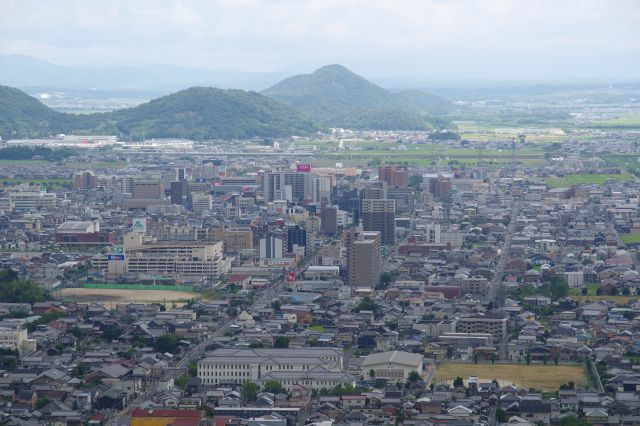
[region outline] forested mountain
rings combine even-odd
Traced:
[[[321,128],[306,117],[281,103],[255,92],[195,87],[156,99],[136,107],[107,113],[80,115],[60,113],[52,110],[35,99],[16,89],[0,86],[0,135],[3,139],[31,137],[42,137],[60,133],[99,134],[115,134],[122,138],[140,139],[143,133],[148,137],[162,138],[167,137],[196,139],[266,137],[275,137],[313,133]]]
[[[435,121],[440,124],[441,120],[434,120],[430,115],[444,113],[449,106],[449,102],[430,94],[416,90],[394,93],[376,85],[340,65],[331,65],[320,68],[311,74],[299,75],[285,79],[262,93],[284,103],[302,112],[314,120],[331,127],[340,127],[362,129],[414,130],[432,128]]]

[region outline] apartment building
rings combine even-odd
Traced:
[[[507,337],[507,318],[490,318],[478,316],[468,317],[457,318],[455,333],[471,333],[475,334],[482,333],[491,334],[498,341],[504,341]]]

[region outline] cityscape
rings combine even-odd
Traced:
[[[171,41],[151,42],[145,66],[60,65],[30,44],[18,42],[23,32],[7,25],[0,46],[0,425],[181,426],[359,426],[376,425],[437,426],[640,425],[640,85],[637,74],[624,74],[623,59],[617,74],[561,80],[512,76],[490,80],[432,78],[364,68],[356,43],[343,39],[355,55],[343,64],[316,65],[300,50],[304,72],[264,68],[235,72],[167,59],[167,65],[153,65],[155,45],[176,56]],[[219,5],[179,5],[212,17],[226,9]],[[637,4],[622,1],[613,13],[638,15]],[[187,12],[156,4],[144,6],[170,16]],[[415,11],[424,19],[439,8],[430,2]],[[97,1],[104,10],[129,16],[116,6]],[[628,41],[637,45],[640,33],[630,27]],[[507,12],[523,18],[525,5]],[[64,1],[68,10],[85,7]],[[620,30],[604,26],[603,36]],[[17,19],[20,5],[9,8]],[[316,45],[319,60],[327,53]]]

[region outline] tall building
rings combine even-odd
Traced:
[[[306,254],[307,238],[307,231],[299,225],[295,225],[287,228],[287,253],[293,253],[298,254],[303,256]]]
[[[162,198],[163,194],[162,182],[158,180],[134,180],[132,190],[133,198],[138,199],[157,199]]]
[[[352,227],[347,234],[347,281],[348,285],[354,288],[374,288],[379,283],[381,272],[381,261],[380,232],[365,232],[359,227]]]
[[[74,174],[73,187],[77,190],[87,190],[97,188],[98,184],[98,178],[94,172],[90,171],[85,171]]]
[[[187,182],[184,180],[179,181],[171,182],[171,204],[187,206],[188,198],[188,189]]]
[[[442,199],[446,199],[450,197],[452,190],[452,178],[447,176],[438,175],[436,176],[429,176],[429,191],[436,197]]]
[[[260,259],[276,259],[283,258],[287,248],[287,241],[280,236],[272,235],[267,236],[267,237],[260,239],[259,245],[260,251]]]
[[[266,173],[263,178],[263,184],[264,198],[266,202],[281,200],[297,203],[301,203],[305,201],[318,201],[317,197],[330,192],[330,190],[325,187],[324,183],[320,183],[322,186],[321,191],[318,190],[319,183],[317,174],[312,172],[275,171]]]
[[[321,210],[321,231],[326,235],[335,235],[337,231],[337,213],[338,211],[336,207],[327,205],[322,205]]]
[[[379,180],[387,183],[388,187],[393,188],[408,188],[408,171],[406,167],[402,167],[394,165],[380,165],[379,168]]]
[[[391,199],[363,199],[361,216],[362,226],[365,231],[377,231],[381,233],[381,244],[395,244],[395,200]]]

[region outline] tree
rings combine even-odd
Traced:
[[[375,371],[374,369],[370,369],[368,373],[369,377],[372,379],[374,379],[376,374],[375,375]]]
[[[497,408],[495,414],[497,423],[504,423],[508,421],[505,411],[500,408]]]
[[[581,289],[581,292],[583,296],[586,296],[588,293],[588,289],[585,287]]]
[[[113,327],[109,327],[102,331],[102,336],[104,340],[109,341],[115,340],[117,339],[123,334],[121,329],[120,328],[116,326],[111,326]]]
[[[277,312],[279,312],[281,309],[281,302],[278,300],[274,300],[271,304],[272,309]]]
[[[190,362],[188,365],[188,373],[190,377],[196,377],[198,372],[197,364],[194,362]]]
[[[453,384],[454,387],[460,387],[464,386],[464,382],[463,378],[458,376],[454,379]]]
[[[376,288],[381,289],[386,289],[389,285],[394,279],[394,274],[391,272],[383,272],[380,277],[378,287]]]
[[[378,316],[380,309],[379,305],[377,304],[369,298],[365,297],[355,308],[354,310],[355,312],[366,311],[372,311],[376,317]]]
[[[29,303],[31,304],[44,301],[44,292],[33,282],[18,279],[18,273],[11,269],[7,268],[0,271],[0,298],[3,302],[18,303]]]
[[[259,389],[258,385],[252,382],[246,382],[242,384],[241,393],[242,397],[245,402],[252,402],[256,400]]]
[[[288,337],[282,336],[277,336],[274,340],[273,347],[276,348],[288,348],[290,339]]]
[[[76,325],[72,330],[72,335],[78,339],[80,339],[81,338],[83,334],[80,328]]]
[[[86,369],[84,364],[82,363],[78,363],[75,367],[73,371],[73,372],[74,377],[81,377],[85,375]]]
[[[410,372],[408,376],[407,381],[411,383],[413,382],[417,382],[422,380],[422,378],[420,374],[416,371],[414,370]]]
[[[282,385],[281,383],[276,380],[269,380],[265,383],[264,387],[264,391],[267,392],[277,394],[283,394],[287,393],[285,389]]]
[[[530,365],[531,361],[531,355],[529,351],[527,351],[526,354],[526,364],[529,365]]]
[[[479,357],[479,353],[478,352],[474,352],[473,356],[474,364],[478,364]]]
[[[571,416],[566,416],[562,418],[561,422],[561,426],[588,426],[589,424],[588,422],[581,420],[577,417],[573,415],[569,415]]]
[[[36,406],[37,406],[37,409],[41,409],[50,403],[50,399],[47,397],[41,397],[43,398],[38,398]]]
[[[176,335],[169,333],[163,335],[156,338],[154,342],[154,349],[159,352],[166,353],[175,353],[177,350],[177,340]]]
[[[598,287],[596,290],[596,295],[600,296],[601,295],[603,294],[603,290],[602,287]]]

